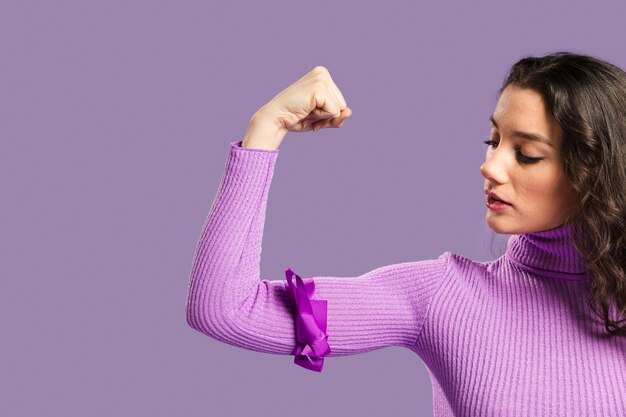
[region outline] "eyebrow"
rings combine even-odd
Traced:
[[[552,142],[540,135],[535,133],[531,133],[519,131],[512,132],[512,136],[517,137],[524,139],[541,142],[545,143],[554,148],[554,146]],[[492,114],[489,119],[492,124],[497,128],[499,128]]]

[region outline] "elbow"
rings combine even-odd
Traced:
[[[185,316],[187,325],[193,329],[205,334],[210,335],[215,332],[211,331],[216,327],[214,323],[219,321],[210,315],[208,308],[199,308],[199,303],[195,300],[190,298],[187,302],[185,310]]]
[[[185,308],[186,319],[187,325],[195,330],[199,330],[197,323],[196,317],[197,317],[193,310],[192,309],[192,303],[188,301]]]
[[[213,297],[207,298],[206,289],[204,291],[200,291],[202,281],[206,281],[206,277],[201,277],[196,275],[192,275],[188,287],[185,308],[185,318],[187,325],[193,329],[206,334],[209,334],[211,327],[212,318],[210,316],[212,310],[208,303],[215,298]]]
[[[191,280],[187,294],[185,309],[185,318],[188,326],[197,331],[216,338],[226,337],[232,333],[232,328],[236,327],[233,316],[239,303],[230,296],[228,291],[225,291],[222,284],[227,280],[204,276],[201,277],[194,275]]]
[[[199,322],[197,312],[194,308],[194,303],[188,298],[185,308],[185,316],[187,325],[193,329],[200,331]]]
[[[208,304],[201,305],[197,300],[189,299],[187,302],[185,310],[186,321],[188,326],[197,331],[217,339],[220,339],[229,333],[229,328],[231,327],[231,323],[226,314],[220,313],[221,309],[214,309]]]
[[[185,317],[187,325],[193,329],[203,333],[208,334],[209,330],[212,326],[210,325],[211,321],[207,315],[209,310],[208,308],[200,308],[200,304],[198,300],[191,295],[189,295],[186,302],[185,309]]]

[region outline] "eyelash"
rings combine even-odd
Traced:
[[[534,158],[523,155],[518,149],[517,152],[519,158],[522,163],[527,164],[531,164],[536,163],[543,159],[544,158]],[[488,145],[491,146],[498,143],[496,141],[492,140],[485,140],[487,141],[482,142]]]

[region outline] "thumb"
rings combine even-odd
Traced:
[[[311,116],[314,116],[315,118],[322,119],[327,119],[339,117],[341,113],[338,109],[337,111],[330,109],[328,109],[324,107],[320,108],[321,107],[315,107],[311,113]]]
[[[313,110],[311,111],[312,115],[322,119],[328,119],[340,116],[340,110],[338,105],[329,95],[321,94],[317,95],[317,94],[312,97],[312,103]]]

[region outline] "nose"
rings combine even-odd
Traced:
[[[506,164],[504,160],[504,155],[500,152],[497,151],[500,149],[492,150],[488,149],[485,161],[480,167],[480,171],[483,177],[488,180],[497,183],[502,183],[506,182],[507,178]]]

